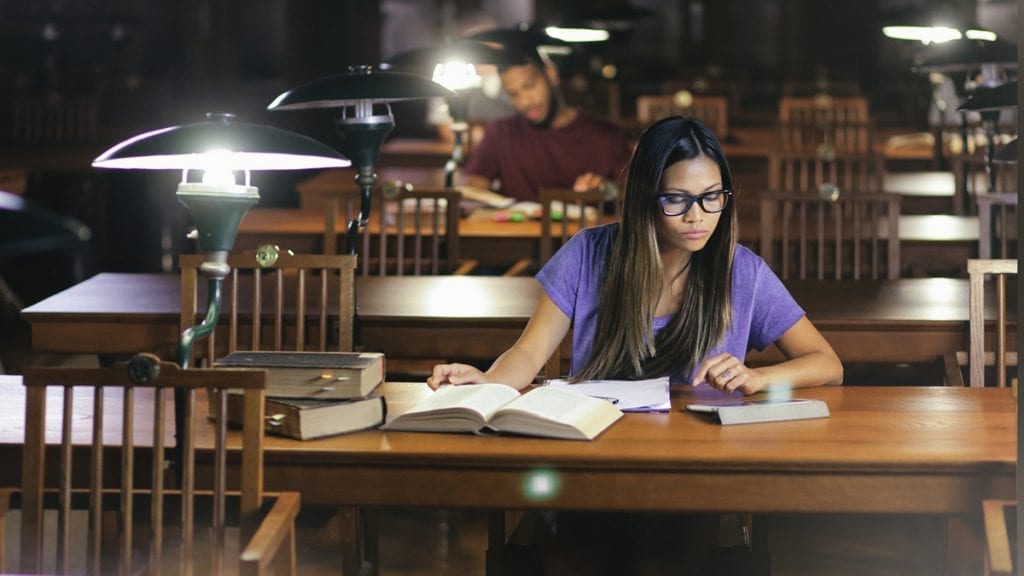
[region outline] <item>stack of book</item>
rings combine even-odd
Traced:
[[[253,351],[232,353],[215,362],[216,367],[266,368],[271,376],[267,391],[265,428],[267,433],[285,436],[303,440],[347,433],[376,427],[383,423],[387,411],[383,397],[374,391],[384,378],[384,355],[379,353],[334,353]],[[228,420],[232,423],[240,423],[241,406],[240,395],[231,394],[228,400]]]

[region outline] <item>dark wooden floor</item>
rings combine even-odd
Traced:
[[[454,511],[422,509],[378,510],[380,530],[379,551],[379,576],[421,576],[448,575],[471,576],[484,574],[484,559],[487,541],[486,513],[477,511]],[[329,515],[322,512],[305,510],[299,520],[299,573],[304,576],[341,575],[341,556],[338,550],[340,535]]]

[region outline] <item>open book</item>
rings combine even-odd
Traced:
[[[514,388],[503,384],[478,384],[461,386],[442,386],[427,399],[408,411],[390,420],[383,428],[389,430],[440,432],[466,432],[479,433],[489,431],[553,438],[591,440],[624,415],[611,401],[591,397],[569,389],[552,387],[539,387],[522,394]]]

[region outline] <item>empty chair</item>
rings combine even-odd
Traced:
[[[619,218],[620,212],[620,205],[617,191],[608,189],[595,189],[582,193],[566,188],[540,188],[539,193],[539,201],[541,205],[541,233],[538,264],[542,266],[549,259],[556,249],[577,231]]]
[[[94,95],[68,95],[56,93],[44,93],[42,94],[19,94],[14,97],[12,125],[12,141],[30,144],[81,144],[95,141],[98,130],[98,98]]]
[[[361,255],[358,273],[362,276],[464,274],[472,272],[478,262],[461,258],[459,233],[461,192],[439,188],[417,187],[407,184],[389,182],[377,187],[373,192],[369,225],[361,230],[356,251]],[[361,195],[357,190],[339,190],[326,199],[324,249],[325,254],[334,254],[339,250],[337,229],[339,217],[346,223],[358,216],[361,204]]]
[[[967,366],[969,375],[968,382],[971,387],[980,387],[993,383],[999,387],[1007,386],[1007,371],[1009,367],[1016,367],[1017,356],[1008,339],[1008,313],[1007,278],[1017,274],[1017,261],[1008,259],[969,259],[967,266],[969,282],[969,343],[967,352],[959,351],[947,353],[944,357],[946,372],[946,384],[952,386],[964,386],[961,367]],[[995,299],[995,323],[991,339],[986,328],[986,277],[990,277],[994,285]],[[986,369],[993,365],[995,370],[994,378],[986,378]]]
[[[899,217],[901,200],[899,196],[879,193],[842,194],[835,198],[826,198],[814,193],[767,192],[760,197],[760,254],[782,279],[899,278],[900,268]]]
[[[1010,258],[1016,256],[1017,232],[1017,214],[1018,194],[1014,192],[997,192],[995,193],[984,193],[974,197],[977,207],[979,230],[979,246],[978,255],[980,259],[999,258]]]
[[[955,185],[953,203],[955,213],[973,213],[977,205],[976,199],[986,194],[1001,193],[1009,193],[1016,194],[1017,188],[1017,167],[1015,163],[994,163],[990,173],[985,157],[978,154],[972,155],[956,155],[951,158],[951,168],[954,175]]]
[[[184,370],[150,355],[139,355],[130,362],[106,368],[30,368],[25,370],[25,441],[23,450],[20,571],[25,573],[158,574],[222,574],[229,570],[243,574],[296,573],[294,524],[301,498],[294,492],[278,494],[267,514],[262,514],[263,402],[267,376],[264,370]],[[207,394],[223,398],[229,388],[243,390],[245,415],[241,439],[241,459],[228,470],[228,436],[224,414],[211,425],[201,407]],[[164,472],[165,443],[168,439],[171,390],[182,391],[186,399],[185,428],[180,436],[184,455],[181,485],[172,489]],[[233,538],[225,520],[238,513],[238,552],[229,557]],[[85,528],[72,528],[72,513],[76,509],[89,510]],[[56,502],[56,522],[43,519],[44,504]],[[116,535],[104,523],[112,512],[118,518]],[[44,549],[44,542],[55,542],[55,549]]]
[[[832,184],[836,189],[831,193],[842,194],[869,192],[881,192],[884,173],[884,158],[870,153],[829,153],[790,151],[779,151],[769,154],[769,165],[768,184],[769,190],[777,192],[822,192],[822,185]]]
[[[698,119],[714,131],[719,138],[724,138],[728,133],[728,100],[725,96],[692,95],[687,91],[681,91],[671,94],[647,95],[639,95],[636,99],[636,115],[639,122],[646,125],[666,117],[680,115]]]
[[[219,326],[207,339],[207,358],[213,359],[237,350],[349,351],[353,349],[353,319],[355,312],[354,277],[356,257],[349,255],[298,255],[280,251],[268,246],[256,252],[230,254],[227,262],[232,270],[224,281],[222,309]],[[203,255],[190,254],[180,256],[182,306],[180,326],[182,330],[194,325],[200,320],[199,293],[199,266],[203,260]]]
[[[801,150],[805,151],[826,148],[842,152],[871,152],[873,133],[866,98],[854,96],[846,97],[835,97],[823,94],[811,97],[784,97],[780,99],[778,122],[780,147],[784,150]]]
[[[376,220],[377,226],[370,226],[378,232],[369,236],[364,232],[362,243],[363,264],[360,268],[361,275],[415,275],[466,274],[475,269],[477,262],[460,258],[460,241],[459,232],[461,192],[436,188],[421,188],[404,185],[381,187],[376,210],[371,217]]]

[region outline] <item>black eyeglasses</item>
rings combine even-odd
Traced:
[[[694,196],[682,194],[661,194],[657,197],[663,213],[667,216],[678,216],[688,212],[694,203],[698,204],[705,213],[720,213],[725,207],[729,198],[732,194],[732,190],[718,190]]]

